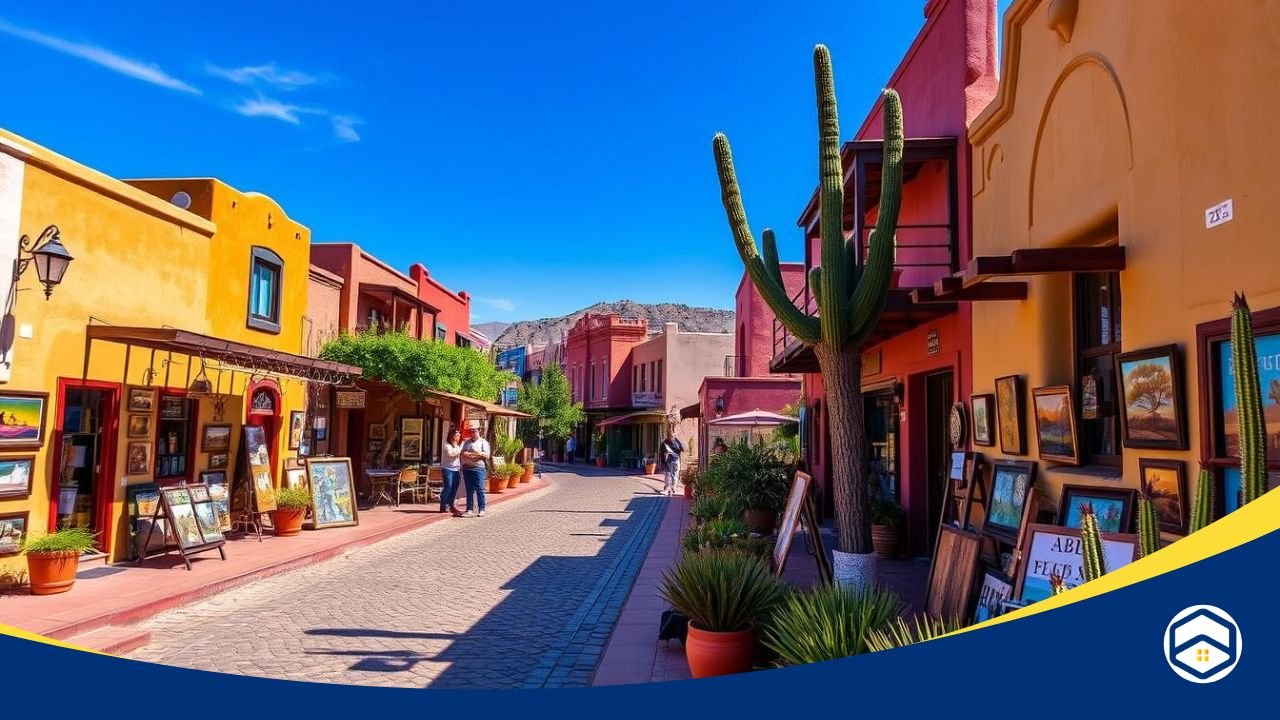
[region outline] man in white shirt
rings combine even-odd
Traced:
[[[466,488],[466,509],[462,517],[484,517],[486,510],[486,499],[485,490],[487,474],[487,465],[491,452],[490,445],[484,437],[484,425],[477,421],[468,421],[468,436],[463,445],[461,455],[462,471]]]
[[[567,461],[571,465],[574,461],[574,454],[576,450],[576,439],[572,434],[565,440],[565,445]]]

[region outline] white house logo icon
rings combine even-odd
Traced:
[[[1185,609],[1173,618],[1164,633],[1164,652],[1170,667],[1183,679],[1196,683],[1212,683],[1228,675],[1236,666],[1242,653],[1242,638],[1238,625],[1228,613],[1214,606],[1196,605]]]

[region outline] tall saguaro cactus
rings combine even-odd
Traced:
[[[1080,524],[1082,565],[1085,582],[1097,579],[1107,572],[1103,542],[1096,516],[1091,503],[1085,503],[1082,508]]]
[[[1239,449],[1241,464],[1243,502],[1248,504],[1267,491],[1267,468],[1266,425],[1261,395],[1256,348],[1253,335],[1251,314],[1245,297],[1238,293],[1234,299],[1231,320],[1232,360],[1239,429]]]
[[[1209,525],[1212,521],[1214,499],[1213,492],[1214,481],[1211,472],[1207,467],[1200,470],[1190,516],[1189,532],[1194,533]]]
[[[816,299],[818,311],[816,317],[794,306],[787,295],[780,270],[775,235],[769,228],[762,233],[763,258],[746,217],[727,137],[717,133],[713,143],[724,206],[739,254],[753,283],[781,323],[800,341],[813,347],[826,387],[838,551],[864,555],[871,552],[869,498],[864,408],[860,388],[861,360],[859,348],[874,328],[885,307],[893,275],[894,241],[901,199],[904,136],[901,102],[895,90],[884,90],[882,106],[884,133],[880,204],[865,263],[859,255],[859,238],[846,239],[843,230],[844,178],[840,152],[840,134],[830,53],[820,44],[814,50],[819,139],[821,266],[810,270],[809,287]]]

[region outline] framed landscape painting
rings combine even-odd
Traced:
[[[0,393],[0,450],[21,448],[26,449],[36,449],[44,444],[44,428],[46,417],[48,394],[31,392],[7,391]]]
[[[972,417],[972,434],[974,445],[991,446],[995,445],[994,432],[994,423],[996,402],[995,395],[989,394],[971,395]]]
[[[31,493],[34,462],[34,456],[0,458],[0,498],[11,498],[26,497]]]
[[[1062,500],[1057,522],[1064,527],[1079,529],[1083,504],[1090,504],[1095,514],[1101,532],[1120,533],[1131,532],[1133,515],[1136,499],[1136,491],[1132,489],[1111,488],[1077,485],[1064,485],[1062,492]]]
[[[205,424],[202,429],[201,451],[209,453],[226,453],[230,448],[232,426],[228,424]]]
[[[132,438],[151,438],[151,430],[152,416],[148,414],[129,414],[128,419],[127,437]]]
[[[1124,447],[1184,450],[1188,448],[1186,421],[1184,417],[1180,360],[1176,344],[1122,354],[1117,357],[1119,388],[1123,404],[1122,421]]]
[[[1025,398],[1021,375],[1011,375],[999,378],[995,381],[996,393],[996,419],[1001,451],[1006,454],[1017,455],[1026,455],[1025,430]]]
[[[995,460],[993,464],[991,498],[988,506],[984,531],[1011,540],[1016,537],[1021,526],[1025,505],[1035,479],[1035,463],[1026,461]]]
[[[141,388],[133,387],[128,390],[127,408],[129,412],[136,413],[151,413],[154,408],[156,391],[151,388]]]
[[[20,553],[27,532],[28,512],[0,514],[0,556],[13,555]]]
[[[1185,465],[1183,461],[1140,458],[1139,463],[1141,482],[1154,503],[1159,527],[1162,531],[1178,534],[1186,534],[1188,526],[1187,482]]]
[[[1033,400],[1040,458],[1072,465],[1079,464],[1079,455],[1076,422],[1070,385],[1061,385],[1033,389]]]

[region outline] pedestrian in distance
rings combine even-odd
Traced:
[[[680,456],[684,449],[682,443],[674,435],[674,428],[669,426],[665,439],[661,445],[660,451],[662,456],[664,474],[665,472],[663,494],[673,497],[680,470]]]
[[[466,509],[462,517],[484,517],[486,512],[486,504],[485,485],[487,477],[487,466],[491,453],[490,445],[483,435],[483,427],[479,422],[469,425],[468,437],[463,444],[461,454],[462,473],[466,490]]]
[[[565,446],[567,461],[571,465],[574,461],[574,455],[576,448],[576,439],[572,434],[566,439]]]
[[[453,427],[444,442],[442,450],[442,460],[441,464],[443,484],[441,495],[440,513],[449,512],[455,517],[459,517],[464,514],[455,507],[456,495],[461,484],[462,466],[461,456],[463,447],[462,433],[457,427]]]

